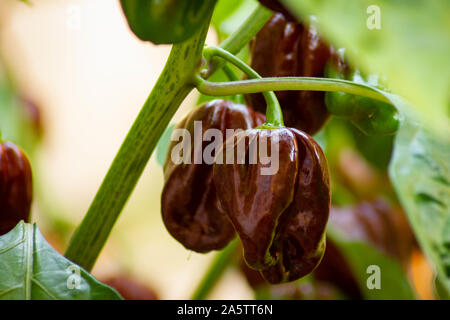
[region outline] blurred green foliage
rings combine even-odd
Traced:
[[[39,139],[30,122],[30,120],[27,116],[23,101],[12,80],[10,75],[4,65],[2,65],[0,60],[0,131],[2,139],[11,141],[18,145],[26,152],[30,155],[34,150],[35,146]]]
[[[412,1],[360,0],[324,0],[320,1],[308,0],[281,0],[298,16],[315,15],[318,19],[319,29],[329,42],[337,48],[344,47],[354,65],[368,74],[381,74],[386,77],[389,88],[411,102],[415,113],[432,132],[445,136],[450,136],[449,90],[450,86],[450,2],[446,0],[416,0]],[[370,23],[375,18],[379,18],[380,28],[375,30]]]

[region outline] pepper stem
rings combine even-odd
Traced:
[[[361,96],[392,104],[391,99],[393,95],[377,88],[369,85],[353,82],[348,80],[325,78],[303,77],[277,77],[236,81],[232,82],[211,82],[203,79],[197,75],[195,83],[197,89],[200,93],[211,96],[221,96],[256,93],[272,90],[281,91],[296,91],[300,90],[315,91],[343,92]]]
[[[211,46],[205,46],[203,53],[204,56],[209,62],[212,57],[216,56],[222,58],[227,61],[231,63],[237,67],[245,73],[249,78],[254,79],[262,79],[262,77],[254,70],[244,62],[234,55],[227,51],[219,47]],[[267,104],[266,117],[266,121],[265,126],[274,127],[284,127],[283,117],[280,105],[276,96],[273,91],[265,91],[263,93],[265,100]]]
[[[238,81],[239,79],[235,73],[228,64],[224,64],[222,67],[223,70],[226,75],[230,81]],[[236,96],[235,94],[236,102],[240,104],[245,104],[244,97],[242,94],[237,94]]]

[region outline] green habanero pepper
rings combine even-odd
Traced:
[[[192,36],[199,28],[204,20],[207,19],[212,7],[214,7],[216,0],[121,0],[121,5],[130,27],[134,34],[143,41],[150,41],[156,44],[167,44],[183,42]]]
[[[390,104],[365,97],[341,92],[327,92],[325,96],[325,103],[327,108],[330,113],[338,117],[350,120],[359,130],[368,135],[392,135],[397,131],[399,123],[398,113],[394,106]],[[345,63],[343,59],[343,50],[338,50],[328,65],[325,72],[326,77],[349,80],[359,83],[364,84],[383,89],[377,76],[364,77],[358,69],[352,70]]]

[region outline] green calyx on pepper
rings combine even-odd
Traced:
[[[190,38],[201,26],[203,21],[207,18],[215,4],[217,0],[121,0],[121,5],[130,27],[134,34],[143,41],[150,41],[156,44],[169,44],[182,42]]]
[[[365,97],[350,94],[342,92],[327,92],[325,95],[325,103],[328,110],[333,115],[350,120],[359,130],[368,135],[392,135],[397,131],[399,124],[399,118],[397,110],[390,104]],[[345,62],[343,57],[344,53],[344,49],[339,49],[334,55],[326,69],[326,77],[348,80],[358,83],[370,85],[377,88],[384,89],[376,76],[364,77],[358,69],[351,70]]]

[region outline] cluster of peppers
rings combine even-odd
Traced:
[[[320,147],[311,136],[295,128],[258,128],[264,121],[264,116],[246,105],[240,105],[224,100],[215,100],[197,108],[186,117],[178,126],[193,133],[195,121],[201,121],[203,130],[212,128],[220,130],[224,135],[227,129],[244,129],[241,133],[234,136],[231,146],[237,152],[239,140],[244,139],[245,164],[228,164],[216,162],[212,164],[194,164],[195,144],[191,145],[191,163],[174,163],[171,155],[175,142],[169,148],[164,170],[165,176],[165,183],[162,195],[162,212],[163,220],[169,232],[188,249],[199,252],[221,249],[231,241],[236,231],[242,242],[245,260],[253,268],[260,271],[269,282],[276,283],[295,280],[311,272],[321,260],[325,247],[325,230],[330,208],[330,189],[328,169],[325,157]],[[254,164],[249,161],[258,156],[250,152],[257,152],[248,146],[249,141],[270,140],[277,136],[279,151],[279,169],[274,175],[262,175],[260,170],[263,165],[260,160]],[[206,146],[201,144],[201,153]]]
[[[352,122],[381,130],[364,130],[369,133],[391,134],[391,128],[385,132],[372,123],[381,120],[373,112],[368,114],[364,104],[372,103],[377,111],[377,102],[368,102],[352,95],[329,96],[321,92],[302,91],[298,92],[276,92],[287,127],[272,126],[264,121],[265,99],[262,94],[246,95],[248,106],[224,100],[215,100],[197,108],[176,126],[185,129],[193,136],[195,121],[201,121],[203,132],[209,129],[218,129],[225,136],[227,129],[243,129],[226,142],[216,158],[227,148],[231,147],[235,152],[242,141],[245,150],[244,163],[225,164],[220,161],[196,164],[194,158],[196,153],[202,154],[207,144],[196,145],[192,142],[189,155],[190,163],[174,163],[171,156],[176,142],[170,144],[164,168],[165,182],[161,200],[163,222],[170,234],[188,249],[203,253],[224,248],[237,234],[241,240],[245,262],[250,268],[259,272],[264,279],[273,284],[296,280],[312,272],[322,260],[326,245],[325,231],[329,216],[331,199],[328,166],[321,148],[311,136],[325,124],[331,113],[340,116],[349,116],[334,111],[348,107],[343,97],[353,101]],[[300,76],[325,77],[337,61],[344,64],[341,56],[322,40],[313,24],[303,25],[290,16],[286,17],[281,13],[275,13],[253,40],[251,46],[252,68],[263,77]],[[273,175],[261,175],[262,162],[250,163],[250,159],[258,158],[249,141],[259,141],[264,139],[269,145],[272,139],[277,139],[279,154],[279,170]],[[359,109],[353,107],[359,103],[363,104]]]
[[[233,137],[232,148],[237,149],[241,140],[245,146],[245,164],[204,163],[196,164],[193,158],[196,151],[202,153],[207,144],[190,147],[191,164],[173,163],[170,155],[175,143],[170,146],[164,169],[165,183],[162,195],[162,212],[163,220],[170,234],[188,249],[201,253],[224,248],[236,235],[240,237],[247,265],[256,270],[270,283],[293,281],[311,273],[319,264],[324,254],[326,243],[325,231],[330,211],[330,183],[327,163],[321,148],[310,135],[318,131],[332,114],[350,119],[359,128],[368,134],[392,134],[398,125],[394,108],[390,105],[343,93],[300,92],[276,92],[288,127],[269,127],[262,112],[265,108],[265,102],[260,94],[247,95],[248,106],[224,100],[212,101],[191,112],[177,127],[186,129],[193,135],[194,121],[201,121],[203,130],[219,129],[225,137],[227,129],[243,129],[241,133]],[[260,75],[269,77],[288,76],[336,77],[366,82],[357,70],[350,71],[343,58],[321,39],[313,24],[304,25],[298,22],[277,1],[260,1],[271,8],[284,13],[276,13],[252,41],[252,66]],[[160,1],[120,0],[131,29],[139,38],[157,43],[176,43],[186,40],[194,34],[215,0],[186,0]],[[7,142],[0,144],[0,235],[9,231],[21,220],[28,221],[32,196],[32,178],[30,165],[24,153],[12,144]],[[262,163],[249,163],[255,156],[255,150],[249,147],[249,141],[258,141],[263,139],[269,142],[276,138],[279,148],[279,170],[271,175],[261,175]]]

